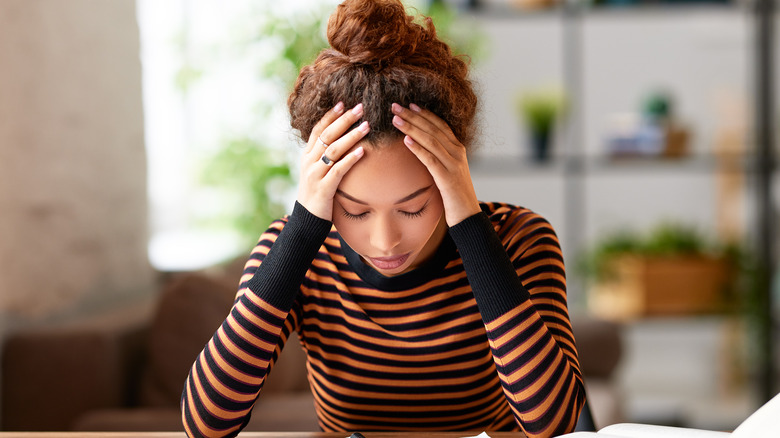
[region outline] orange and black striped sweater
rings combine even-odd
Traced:
[[[557,237],[547,220],[527,209],[496,203],[482,203],[483,212],[454,225],[435,255],[421,267],[399,276],[384,277],[363,263],[358,255],[342,241],[330,222],[321,220],[297,203],[291,215],[273,223],[261,237],[245,268],[233,309],[193,364],[182,394],[182,420],[189,436],[234,436],[244,427],[276,358],[291,334],[295,331],[307,355],[307,370],[321,428],[326,431],[415,430],[521,430],[531,437],[549,437],[572,431],[585,398],[567,307],[564,266]]]

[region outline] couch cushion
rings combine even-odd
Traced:
[[[269,394],[262,397],[255,406],[249,423],[244,430],[249,431],[320,431],[318,421],[314,408],[312,393]],[[80,417],[72,428],[76,431],[119,431],[123,432],[140,431],[151,431],[160,432],[183,431],[181,413],[178,408],[142,408],[138,409],[112,409],[94,410]]]
[[[90,411],[77,419],[72,428],[75,431],[106,432],[104,431],[119,432],[160,432],[183,431],[181,413],[178,408],[163,408],[117,409],[103,409]]]
[[[585,378],[597,378],[610,379],[620,361],[622,354],[621,326],[617,323],[600,319],[585,315],[572,315],[572,326],[575,338],[578,354],[580,368]]]
[[[188,372],[197,356],[228,314],[234,301],[236,290],[234,282],[194,273],[182,276],[174,280],[163,289],[151,327],[148,346],[148,364],[141,387],[140,402],[141,406],[159,406],[178,407],[182,391]]]

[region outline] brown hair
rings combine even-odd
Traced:
[[[453,55],[448,45],[438,39],[431,18],[425,17],[422,25],[409,16],[400,0],[346,0],[338,6],[328,21],[327,35],[331,48],[323,50],[314,62],[301,70],[288,101],[292,127],[297,130],[304,141],[308,139],[315,124],[341,100],[349,109],[362,101],[364,108],[363,120],[368,120],[371,130],[364,139],[375,146],[379,141],[402,136],[392,124],[391,104],[395,102],[407,107],[411,102],[431,111],[446,121],[460,141],[469,148],[473,139],[477,99],[468,76],[468,67],[462,58]]]

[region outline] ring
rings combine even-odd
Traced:
[[[324,154],[321,157],[321,161],[329,167],[333,165],[333,161]]]
[[[328,148],[330,146],[322,140],[320,136],[318,136],[318,141],[322,144],[324,148]]]

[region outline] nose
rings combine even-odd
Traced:
[[[392,254],[392,250],[401,242],[402,232],[401,227],[392,218],[380,217],[375,220],[369,237],[371,245],[382,255],[388,255]]]

